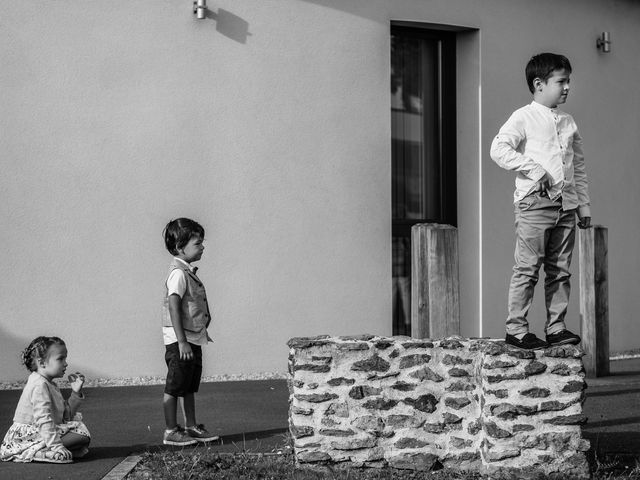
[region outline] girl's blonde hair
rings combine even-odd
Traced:
[[[58,337],[53,337],[39,336],[32,341],[27,348],[23,350],[21,355],[22,363],[30,372],[36,371],[38,367],[38,359],[47,359],[49,347],[55,344],[65,346],[65,342]]]

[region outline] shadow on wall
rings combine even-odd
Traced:
[[[0,331],[0,363],[2,366],[2,370],[0,373],[0,381],[11,381],[22,380],[27,377],[27,372],[21,363],[21,352],[29,343],[32,339],[27,339],[23,336],[17,336],[2,328]]]
[[[21,353],[37,335],[30,337],[13,335],[3,328],[0,331],[0,365],[2,365],[0,372],[0,383],[10,383],[26,381],[29,374],[21,359]],[[88,378],[99,378],[99,372],[87,366],[78,364],[74,362],[74,346],[68,339],[61,337],[67,344],[68,352],[68,363],[67,374],[78,371],[83,373]],[[42,335],[55,335],[55,333],[49,332],[42,332]]]
[[[216,30],[225,36],[241,44],[246,44],[247,40],[247,37],[251,35],[249,32],[249,25],[247,21],[228,11],[221,8],[216,12],[207,9],[206,18],[211,19],[216,21]]]

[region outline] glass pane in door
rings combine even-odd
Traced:
[[[441,43],[438,38],[395,29],[392,33],[391,72],[392,177],[392,206],[393,228],[392,248],[393,256],[393,335],[411,335],[411,308],[410,304],[411,290],[411,255],[410,228],[415,223],[439,220],[442,211],[441,160],[441,104],[440,71]]]

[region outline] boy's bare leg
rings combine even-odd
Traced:
[[[196,421],[195,406],[195,397],[194,393],[184,394],[183,401],[183,408],[185,420],[185,426],[192,427],[197,425]]]
[[[174,429],[177,425],[177,416],[178,398],[171,395],[165,393],[163,399],[163,405],[166,428],[169,430]]]

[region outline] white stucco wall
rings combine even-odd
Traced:
[[[595,222],[610,226],[612,348],[632,348],[639,329],[631,315],[638,310],[638,259],[629,253],[639,235],[635,219],[638,92],[633,87],[639,68],[635,55],[640,5],[630,1],[517,2],[456,0],[359,1],[247,0],[210,1],[211,18],[197,22],[191,11],[191,1],[174,0],[17,2],[0,0],[0,199],[0,240],[5,247],[0,278],[0,381],[24,377],[16,356],[34,336],[51,333],[65,338],[69,347],[71,368],[106,377],[162,374],[165,370],[158,315],[168,256],[160,234],[168,219],[188,215],[207,229],[206,250],[199,267],[214,307],[213,345],[205,351],[205,374],[285,371],[288,337],[320,334],[391,333],[391,235],[389,87],[389,23],[397,19],[477,28],[466,35],[458,61],[469,75],[461,79],[459,184],[463,335],[485,334],[502,335],[505,291],[512,247],[511,176],[494,166],[487,155],[491,137],[509,112],[530,100],[521,74],[528,56],[541,50],[563,51],[574,63],[574,87],[566,109],[576,116],[587,144]],[[595,36],[603,29],[612,31],[613,52],[604,56],[595,50]]]

